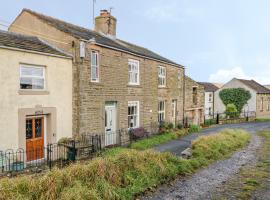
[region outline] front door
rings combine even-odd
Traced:
[[[177,100],[172,100],[172,122],[175,128],[176,126],[176,117],[177,113],[176,115],[177,111]]]
[[[44,117],[38,117],[36,118],[27,118],[26,121],[26,149],[27,161],[31,161],[40,159],[44,158]]]
[[[116,107],[115,103],[111,103],[113,104],[106,105],[105,108],[105,146],[108,146],[115,145],[117,141],[116,124]]]

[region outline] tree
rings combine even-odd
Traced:
[[[226,106],[229,104],[233,104],[235,105],[238,112],[240,113],[245,105],[246,105],[248,101],[251,97],[251,96],[250,92],[242,88],[231,88],[227,89],[223,89],[219,94],[220,97],[225,106]]]
[[[233,104],[227,104],[226,109],[226,115],[230,117],[228,118],[232,118],[237,116],[238,115],[238,111],[235,105]]]

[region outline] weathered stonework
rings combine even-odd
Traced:
[[[194,124],[199,125],[204,122],[204,103],[205,99],[204,95],[205,95],[204,91],[204,87],[195,81],[190,78],[186,76],[185,77],[185,120],[187,124]],[[196,104],[193,100],[193,88],[197,88],[197,98]]]
[[[128,128],[127,116],[128,110],[128,101],[140,101],[140,126],[150,126],[151,122],[156,123],[158,119],[158,100],[166,100],[166,121],[171,121],[172,100],[177,100],[177,121],[182,122],[183,116],[184,68],[146,58],[141,57],[99,46],[94,43],[86,42],[86,56],[83,60],[79,56],[79,48],[80,40],[66,33],[60,31],[27,12],[23,12],[10,27],[9,31],[22,33],[30,35],[36,35],[35,32],[39,32],[38,36],[60,48],[74,56],[73,61],[73,133],[91,133],[95,134],[104,132],[105,103],[111,101],[117,102],[117,129]],[[99,52],[100,56],[100,83],[95,83],[91,82],[90,77],[90,54],[91,50],[95,50]],[[140,85],[136,86],[132,86],[128,85],[128,59],[134,59],[140,61]],[[157,69],[159,65],[166,67],[166,88],[158,88],[158,71]],[[177,75],[180,74],[180,81]],[[23,30],[18,27],[24,27]]]
[[[256,105],[257,103],[256,116],[258,118],[270,118],[270,94],[257,94],[256,101],[257,101]],[[263,99],[263,104],[262,102]]]

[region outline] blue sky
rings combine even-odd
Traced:
[[[270,84],[270,11],[270,0],[154,0],[138,0],[134,1],[120,0],[96,0],[96,16],[100,9],[108,9],[113,6],[113,15],[118,19],[117,32],[117,37],[150,49],[160,54],[185,66],[187,70],[187,74],[196,80],[201,81],[224,82],[235,76],[239,78],[255,79],[259,82],[265,84]],[[19,13],[22,8],[29,8],[42,13],[88,28],[92,28],[92,0],[78,0],[74,1],[60,0],[48,0],[44,1],[30,0],[9,0],[1,4],[0,9],[0,24],[12,22]],[[5,28],[0,25],[1,30]]]

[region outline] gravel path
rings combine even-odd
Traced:
[[[253,134],[251,141],[248,146],[244,149],[232,155],[232,157],[226,160],[222,160],[215,163],[211,165],[206,169],[200,171],[189,178],[185,179],[180,179],[173,182],[170,186],[166,185],[160,187],[155,193],[148,196],[143,197],[142,199],[150,199],[155,200],[168,199],[166,200],[181,199],[193,200],[202,199],[206,200],[208,199],[212,199],[211,194],[227,180],[232,176],[237,173],[242,166],[256,162],[256,152],[262,143],[262,138],[254,134],[257,129],[250,130]]]

